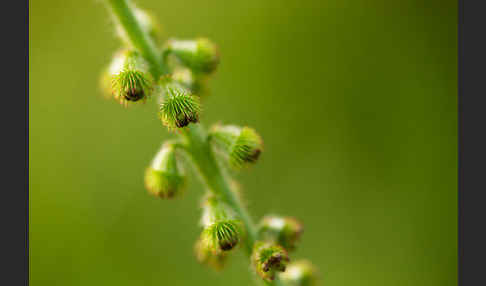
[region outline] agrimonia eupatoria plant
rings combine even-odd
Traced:
[[[207,82],[219,64],[219,52],[215,44],[204,38],[192,40],[169,39],[158,48],[158,29],[153,17],[127,0],[105,0],[115,21],[117,33],[124,47],[116,52],[111,63],[104,71],[101,78],[101,86],[106,95],[115,99],[125,106],[145,101],[149,98],[156,98],[159,105],[159,118],[169,131],[176,131],[178,138],[164,142],[145,172],[145,186],[149,193],[161,199],[175,198],[186,187],[185,164],[191,164],[200,175],[207,191],[202,200],[201,233],[194,246],[195,254],[198,261],[219,270],[223,268],[228,258],[234,250],[241,247],[248,255],[253,271],[262,279],[256,279],[268,285],[308,286],[316,284],[316,269],[307,260],[291,261],[289,255],[296,247],[303,230],[301,223],[292,217],[265,216],[256,226],[241,201],[236,183],[228,176],[227,167],[236,171],[249,166],[258,160],[263,150],[263,142],[259,134],[252,128],[232,125],[216,125],[206,131],[199,122],[201,110],[201,96],[208,93]],[[182,155],[191,160],[181,160]]]

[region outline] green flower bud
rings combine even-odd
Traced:
[[[200,105],[199,98],[190,94],[183,88],[176,85],[170,84],[165,87],[166,95],[160,107],[160,117],[164,125],[170,130],[187,126],[190,123],[197,123],[199,120],[199,114],[201,109]]]
[[[176,156],[175,147],[171,144],[165,143],[155,157],[150,167],[146,169],[145,178],[145,186],[150,193],[161,198],[172,198],[184,188],[186,180],[179,169]]]
[[[260,276],[265,280],[272,280],[275,278],[276,272],[281,272],[285,271],[287,264],[289,260],[286,250],[282,247],[276,244],[268,242],[263,242],[259,241],[255,243],[251,259],[256,272]]]
[[[160,33],[160,28],[157,22],[153,16],[148,12],[137,7],[133,7],[134,14],[137,21],[140,25],[143,32],[147,34],[155,41],[157,40]],[[125,45],[131,47],[132,45],[130,40],[124,29],[119,25],[117,25],[117,31],[118,35]]]
[[[205,264],[211,267],[216,270],[221,270],[224,266],[227,260],[227,252],[219,251],[214,251],[201,239],[197,239],[194,249],[196,258],[200,263]]]
[[[313,286],[317,285],[317,271],[315,267],[309,261],[305,260],[299,260],[289,264],[285,272],[279,274],[280,279],[285,285],[290,286]]]
[[[212,129],[210,135],[210,139],[218,145],[223,152],[228,157],[230,165],[235,169],[239,169],[257,161],[263,149],[263,142],[261,138],[254,129],[247,127],[241,127],[229,125],[225,126],[216,125]]]
[[[180,40],[172,39],[167,42],[164,52],[164,58],[168,55],[172,55],[177,59],[179,63],[191,69],[194,73],[201,74],[208,74],[213,72],[216,68],[219,62],[219,53],[215,44],[205,38],[199,38],[195,40]]]
[[[128,101],[135,102],[143,99],[145,100],[151,93],[153,89],[153,79],[148,69],[148,65],[144,59],[137,52],[126,50],[116,54],[111,65],[110,65],[108,73],[111,78],[112,86],[112,93],[116,99],[118,99],[121,103],[126,105]]]
[[[206,244],[208,248],[216,252],[220,250],[223,251],[227,251],[233,249],[238,243],[240,239],[240,225],[239,221],[235,220],[224,220],[215,222],[207,226],[203,231],[201,237],[202,241]]]
[[[289,251],[294,250],[299,239],[303,231],[303,227],[301,223],[294,218],[290,217],[267,216],[263,218],[260,224],[259,230],[260,236],[264,240],[270,240],[280,245]]]
[[[203,204],[203,213],[201,221],[204,229],[201,235],[201,240],[205,243],[207,247],[215,252],[231,250],[239,243],[242,232],[242,226],[240,221],[234,219],[234,214],[231,209],[221,202],[214,196],[209,195],[205,200]]]

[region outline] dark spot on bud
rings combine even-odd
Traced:
[[[199,122],[197,115],[194,114],[187,116],[183,114],[180,115],[179,118],[178,117],[176,121],[176,125],[179,129],[180,128],[187,126],[190,122],[195,123]]]
[[[219,247],[220,245],[221,250],[225,251],[230,250],[236,246],[238,241],[228,241],[224,240],[219,242]]]
[[[279,253],[277,253],[269,258],[263,265],[263,269],[261,269],[265,272],[268,272],[271,268],[275,267],[280,268],[283,266],[283,269],[285,269],[285,267],[284,265],[280,265],[280,263],[282,260],[282,255]],[[285,270],[280,270],[283,271]]]
[[[179,128],[187,126],[189,123],[189,121],[187,117],[183,116],[182,118],[178,118],[176,121],[176,126]]]
[[[143,98],[145,95],[143,91],[144,90],[140,90],[132,89],[134,90],[129,90],[128,92],[124,94],[124,98],[128,101],[134,101],[134,102],[139,100]]]
[[[247,162],[253,162],[257,161],[261,153],[261,150],[260,149],[256,149],[246,158],[245,158]]]

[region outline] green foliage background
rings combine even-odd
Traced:
[[[302,242],[294,257],[308,257],[319,267],[324,285],[456,285],[457,247],[457,72],[457,5],[456,1],[322,0],[175,1],[139,0],[139,6],[149,9],[158,17],[165,36],[193,37],[208,36],[219,44],[222,57],[220,68],[211,84],[213,94],[204,101],[203,122],[207,125],[216,122],[250,125],[260,132],[266,142],[261,162],[238,176],[255,219],[268,212],[295,216],[303,221],[306,227]],[[225,272],[218,274],[198,264],[193,257],[193,243],[198,234],[200,184],[194,177],[186,194],[176,201],[162,201],[149,196],[143,187],[143,171],[161,143],[169,135],[155,115],[156,104],[150,103],[126,109],[100,95],[98,83],[100,73],[119,45],[102,1],[30,0],[29,102],[30,172],[30,279],[33,286],[50,285],[251,285],[247,262],[241,252],[234,256]]]

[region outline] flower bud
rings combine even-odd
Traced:
[[[299,260],[289,264],[285,272],[279,274],[279,278],[285,285],[290,286],[313,286],[317,285],[317,271],[313,265],[309,261],[305,260]]]
[[[278,245],[273,243],[267,242],[263,242],[259,241],[255,243],[251,259],[256,272],[261,277],[266,280],[272,280],[275,278],[276,272],[281,272],[285,271],[287,264],[289,260],[288,255],[285,249]]]
[[[169,84],[165,87],[166,95],[160,107],[160,117],[164,125],[170,130],[187,126],[190,123],[197,123],[199,120],[199,114],[201,109],[200,105],[199,98],[190,94],[183,88],[177,85]]]
[[[189,68],[194,72],[198,74],[208,74],[213,72],[216,68],[219,62],[219,53],[215,44],[205,38],[199,38],[195,40],[179,40],[173,39],[168,41],[164,51],[164,55],[172,55],[177,59],[180,64]]]
[[[294,250],[299,239],[303,231],[303,227],[301,223],[294,218],[290,217],[267,216],[263,218],[260,224],[259,230],[260,236],[263,240],[270,240],[280,245],[289,251]]]
[[[197,239],[194,249],[196,258],[200,263],[205,264],[211,267],[216,270],[221,270],[224,266],[226,262],[227,258],[227,252],[219,251],[214,251],[201,239]]]
[[[240,228],[239,221],[233,220],[221,220],[223,221],[218,221],[211,224],[204,229],[201,238],[206,245],[215,252],[220,251],[227,251],[233,249],[238,243],[240,239]]]
[[[175,150],[175,147],[169,143],[165,143],[162,147],[152,162],[151,166],[146,170],[145,177],[145,186],[150,193],[164,199],[173,197],[184,188],[186,179],[182,174],[178,166]]]
[[[116,54],[109,68],[109,75],[111,78],[112,88],[111,86],[113,96],[121,102],[126,105],[128,101],[135,102],[147,98],[153,90],[153,79],[148,69],[148,65],[144,59],[137,52],[126,50]]]
[[[137,7],[133,7],[134,14],[137,21],[140,25],[142,31],[150,36],[152,40],[156,41],[160,33],[160,29],[158,24],[154,17],[148,12]],[[124,30],[121,25],[117,25],[117,32],[120,38],[127,46],[131,46],[131,42],[128,36]]]
[[[230,165],[235,169],[239,169],[257,161],[263,148],[263,142],[261,138],[254,129],[247,127],[240,127],[231,125],[225,126],[216,125],[212,128],[210,136],[212,141],[214,141],[226,155],[228,157]]]
[[[203,203],[203,213],[201,221],[204,229],[201,235],[201,240],[205,243],[207,247],[215,252],[222,251],[227,251],[232,249],[239,243],[242,232],[241,222],[234,219],[234,213],[223,203],[213,196],[208,196]]]

